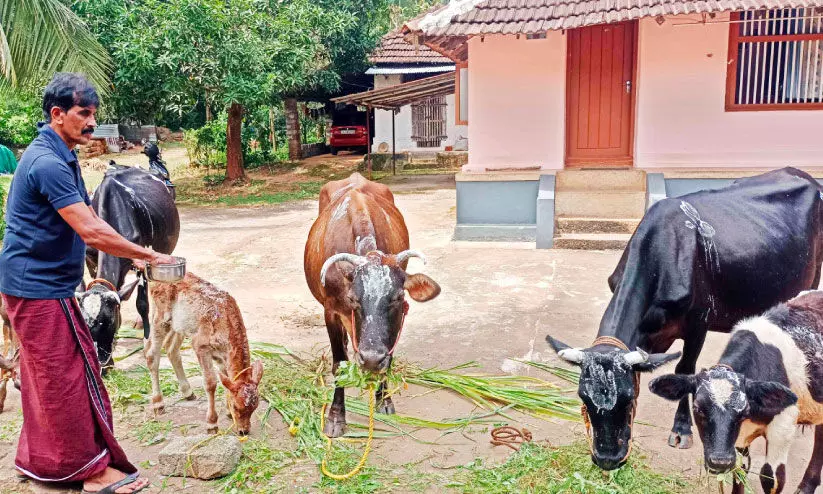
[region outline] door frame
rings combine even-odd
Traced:
[[[630,108],[629,113],[630,122],[629,135],[629,155],[613,158],[589,159],[569,158],[571,107],[570,102],[571,94],[570,90],[571,84],[572,48],[570,37],[566,36],[566,76],[564,92],[565,115],[564,130],[564,168],[578,169],[583,168],[619,168],[634,167],[634,156],[636,121],[636,107],[638,86],[637,82],[639,39],[639,24],[637,20],[613,23],[613,25],[624,24],[630,27],[634,40],[631,75],[632,79]]]

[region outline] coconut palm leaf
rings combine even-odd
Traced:
[[[109,87],[109,73],[111,69],[111,60],[106,50],[86,27],[85,23],[60,0],[1,0],[0,5],[0,85],[19,87],[49,78],[56,71],[82,72],[95,84],[100,92],[105,94]]]

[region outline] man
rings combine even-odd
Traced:
[[[47,87],[43,99],[44,123],[39,124],[39,135],[22,155],[8,193],[6,234],[0,258],[0,292],[21,346],[20,366],[22,407],[24,420],[15,461],[16,468],[26,476],[45,482],[83,482],[84,493],[123,494],[138,492],[148,485],[148,479],[141,479],[114,437],[111,406],[103,383],[91,336],[74,298],[75,289],[82,280],[86,245],[116,256],[131,258],[139,268],[146,262],[160,264],[174,262],[171,257],[131,243],[119,235],[93,212],[73,147],[89,142],[96,124],[95,115],[99,101],[95,88],[79,74],[57,73]]]

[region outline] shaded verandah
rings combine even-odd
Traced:
[[[392,112],[392,174],[396,174],[396,136],[395,121],[396,115],[402,107],[429,98],[453,94],[455,90],[455,76],[453,72],[439,75],[384,88],[346,95],[331,99],[335,103],[363,106],[367,108],[367,125],[369,125],[371,112],[375,109],[387,110]],[[367,148],[366,160],[369,180],[372,175],[371,143]],[[371,129],[367,129],[367,134],[371,135]]]

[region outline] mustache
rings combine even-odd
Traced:
[[[91,127],[83,129],[82,134],[93,134],[94,130],[94,127]]]

